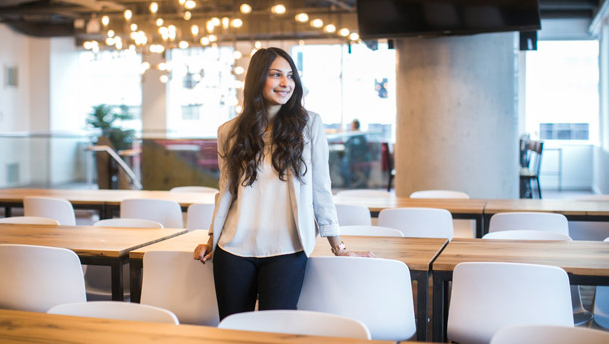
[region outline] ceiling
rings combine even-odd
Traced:
[[[176,0],[155,0],[159,6],[156,16],[162,17],[168,22],[173,21],[182,23],[189,26],[198,20],[202,22],[212,17],[243,18],[243,28],[226,30],[224,39],[238,40],[267,39],[295,39],[324,38],[329,36],[325,31],[295,22],[294,15],[300,12],[307,12],[311,16],[323,18],[324,22],[334,22],[338,28],[346,27],[352,30],[357,29],[356,16],[356,0],[287,0],[283,2],[289,10],[284,16],[272,15],[268,9],[278,1],[272,0],[246,1],[254,7],[252,13],[245,15],[239,13],[239,6],[246,0],[196,0],[198,6],[191,11],[192,17],[187,23],[184,19],[184,7]],[[131,9],[133,13],[133,21],[145,25],[153,26],[154,19],[150,13],[149,6],[153,0],[0,0],[0,22],[5,23],[15,30],[30,36],[47,37],[73,36],[80,40],[101,38],[99,20],[104,15],[111,17],[111,23],[121,23],[123,29],[125,26],[123,16],[124,9]],[[568,19],[575,18],[591,21],[605,0],[539,0],[542,19]]]

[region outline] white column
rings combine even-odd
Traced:
[[[150,63],[151,67],[144,75],[142,81],[142,120],[143,138],[160,137],[165,137],[167,132],[166,93],[166,84],[158,80],[163,73],[154,67],[165,60],[161,54],[149,54],[143,56],[142,60]]]
[[[398,196],[407,197],[412,191],[428,189],[448,189],[466,192],[473,198],[518,198],[519,183],[518,164],[517,62],[518,58],[517,37],[515,33],[496,33],[479,35],[431,38],[411,38],[396,40],[397,58],[397,111],[396,170],[395,189]]]

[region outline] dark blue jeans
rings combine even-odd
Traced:
[[[301,292],[307,260],[307,256],[302,251],[297,253],[263,258],[241,257],[234,255],[216,247],[213,257],[213,271],[220,319],[235,313],[254,311],[257,298],[258,298],[258,310],[289,309],[295,309]]]

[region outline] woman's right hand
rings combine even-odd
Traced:
[[[206,261],[211,259],[213,251],[209,242],[205,244],[199,244],[195,249],[193,254],[193,258],[197,260],[200,260],[204,265]]]

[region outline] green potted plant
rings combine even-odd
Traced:
[[[132,119],[133,115],[130,114],[126,105],[115,106],[103,104],[93,106],[93,111],[87,119],[87,123],[95,128],[101,129],[103,135],[107,137],[117,151],[129,149],[132,147],[135,131],[131,129],[124,129],[119,125],[120,121]]]

